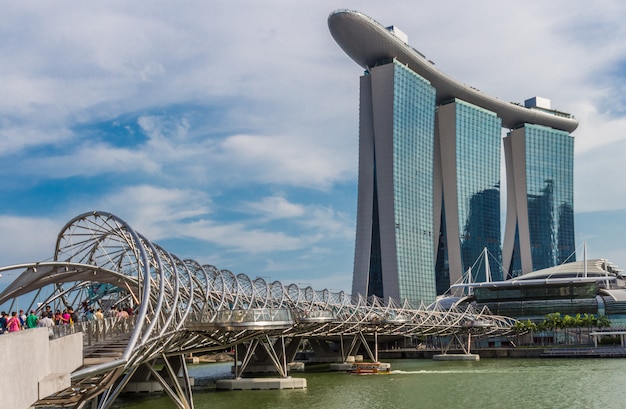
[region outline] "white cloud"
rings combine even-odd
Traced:
[[[0,214],[19,214],[0,219],[19,237],[40,221],[46,230],[53,218],[32,219],[11,206],[11,196],[28,193],[24,185],[47,190],[51,184],[64,187],[55,199],[66,212],[88,204],[117,214],[153,241],[184,236],[209,245],[212,255],[243,258],[265,254],[265,268],[288,269],[308,257],[313,265],[326,255],[338,241],[349,248],[354,235],[353,214],[343,212],[331,193],[356,182],[358,143],[358,76],[363,72],[332,40],[326,24],[327,15],[338,6],[331,1],[307,2],[264,1],[159,3],[113,1],[101,3],[79,3],[65,1],[17,2],[5,4],[0,19],[3,35],[0,47],[0,150],[4,163],[2,177],[17,189],[0,191],[6,203]],[[626,3],[617,0],[594,2],[543,1],[419,2],[405,0],[386,3],[368,0],[353,6],[385,25],[395,24],[408,34],[410,43],[453,77],[506,101],[520,101],[536,95],[551,98],[553,107],[574,114],[582,124],[576,132],[576,212],[626,208],[626,191],[621,182],[621,163],[626,155],[625,130],[626,42]],[[135,118],[146,139],[126,144],[76,130],[119,118]],[[16,251],[14,242],[4,239],[0,254],[27,254]],[[34,203],[28,214],[48,214],[49,209]],[[74,179],[93,181],[93,189],[82,191]],[[47,243],[36,243],[21,249],[32,254]],[[308,191],[320,193],[315,200],[301,194]]]
[[[249,253],[286,252],[311,248],[315,245],[319,246],[337,237],[346,238],[346,234],[352,231],[346,216],[337,215],[332,209],[289,203],[284,197],[267,197],[258,203],[245,202],[237,207],[245,211],[262,212],[262,218],[243,219],[233,222],[221,221],[215,218],[213,201],[205,192],[182,189],[167,189],[154,186],[142,185],[126,187],[96,202],[96,207],[118,215],[150,240],[155,241],[171,238],[190,238],[206,242],[225,251]],[[276,229],[270,222],[281,218],[293,219],[292,226],[299,226],[297,236]]]
[[[283,198],[277,200],[271,199],[267,202],[277,202],[292,213],[288,215],[280,215],[272,211],[265,213],[266,218],[226,223],[208,219],[195,220],[190,222],[170,227],[176,234],[209,242],[226,250],[253,254],[274,252],[285,253],[297,250],[304,250],[308,253],[315,252],[316,247],[328,246],[337,238],[349,240],[353,239],[352,225],[343,218],[330,209],[318,209],[313,206],[307,206],[305,212],[301,212],[304,206],[287,203]],[[278,230],[269,222],[281,218],[289,218],[293,219],[288,226]],[[296,236],[286,232],[292,230],[294,226],[298,226]]]
[[[254,182],[284,184],[294,186],[303,186],[313,188],[328,189],[335,182],[348,179],[355,176],[356,163],[346,162],[343,153],[335,153],[332,144],[330,146],[319,144],[314,141],[293,136],[266,136],[236,135],[226,139],[221,145],[223,156],[218,160],[226,166],[231,166],[232,178],[236,181],[246,180]]]
[[[119,216],[150,240],[155,242],[164,238],[175,237],[183,233],[185,224],[192,220],[210,214],[212,201],[205,192],[183,189],[167,189],[156,186],[140,185],[126,187],[99,201],[98,206]]]
[[[67,178],[77,176],[95,176],[110,173],[130,173],[138,171],[150,174],[158,171],[162,165],[144,152],[112,147],[104,144],[96,144],[92,145],[84,145],[77,150],[66,155],[37,158],[33,161],[33,167],[22,170],[26,173],[51,178]]]
[[[176,120],[168,120],[159,116],[141,116],[137,121],[141,128],[150,136],[150,140],[152,144],[162,143],[167,145],[167,147],[173,148],[177,142],[184,141],[187,137],[190,126],[188,119],[184,117],[176,118]]]
[[[340,238],[348,240],[353,240],[355,236],[355,231],[356,223],[347,215],[336,211],[330,207],[319,207],[310,208],[305,218],[303,218],[302,224],[308,228],[315,229],[318,233],[326,238]],[[320,240],[321,244],[324,240]]]
[[[43,124],[39,125],[29,124],[21,124],[9,123],[9,121],[0,119],[0,157],[7,157],[12,156],[28,148],[51,144],[56,144],[66,142],[75,138],[75,137],[70,131],[63,127],[57,127],[53,124]]]
[[[279,231],[272,231],[260,229],[250,228],[244,223],[217,223],[212,221],[202,220],[190,223],[183,226],[179,226],[178,233],[191,237],[209,242],[227,250],[235,251],[254,254],[259,253],[278,251],[279,252],[287,252],[304,248],[307,244],[306,239],[299,237],[295,237]]]
[[[291,203],[283,196],[272,196],[270,197],[265,197],[257,201],[245,203],[245,207],[256,213],[258,213],[262,216],[270,220],[277,219],[299,217],[305,215],[306,211],[305,207],[299,204]]]
[[[57,220],[41,217],[9,216],[4,215],[0,215],[0,230],[2,233],[0,236],[0,265],[4,266],[9,265],[48,260],[53,259],[55,248],[56,238],[61,229],[66,222],[65,220]]]

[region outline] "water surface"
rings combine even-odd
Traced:
[[[229,377],[231,364],[206,364],[190,366],[190,376],[208,379],[209,386],[194,390],[195,409],[215,408],[224,409],[282,409],[295,408],[318,409],[361,408],[376,409],[453,408],[509,409],[552,408],[620,408],[626,406],[626,360],[620,359],[484,359],[477,362],[443,362],[427,360],[391,360],[393,372],[389,375],[360,376],[343,373],[323,371],[296,373],[292,376],[307,378],[308,388],[304,390],[260,391],[215,391],[212,379]],[[135,409],[171,409],[176,408],[165,395],[124,395],[116,404],[114,408]]]

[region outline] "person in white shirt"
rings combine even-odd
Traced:
[[[48,328],[49,337],[52,338],[54,334],[53,329],[53,328],[55,324],[53,318],[52,320],[53,315],[50,311],[47,315],[45,313],[42,317],[38,322],[38,327],[41,327]]]

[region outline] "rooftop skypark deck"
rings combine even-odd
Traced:
[[[405,64],[412,70],[430,82],[437,91],[437,103],[457,98],[494,112],[502,119],[502,126],[511,129],[515,128],[521,124],[528,123],[547,126],[553,128],[566,131],[571,133],[577,128],[578,122],[575,118],[568,114],[554,110],[533,109],[500,100],[454,79],[442,72],[422,54],[405,42],[406,37],[396,35],[390,30],[364,14],[350,10],[340,10],[331,14],[328,19],[329,28],[333,37],[343,50],[358,64],[367,70],[382,60],[395,59]]]

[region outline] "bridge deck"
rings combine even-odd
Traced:
[[[123,354],[128,344],[130,334],[121,334],[112,339],[107,340],[102,342],[85,348],[83,355],[84,357],[83,364],[84,364],[83,368],[91,365],[95,365],[108,362],[120,358]]]

